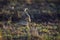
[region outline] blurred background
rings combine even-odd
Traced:
[[[0,40],[60,40],[60,0],[0,0]]]

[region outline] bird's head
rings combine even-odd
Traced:
[[[25,7],[24,12],[27,12],[28,10],[28,8],[26,8]]]

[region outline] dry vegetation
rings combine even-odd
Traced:
[[[56,4],[52,2],[53,3],[47,3],[45,0],[44,2],[38,1],[42,3],[36,3],[39,2],[35,0],[35,1],[28,0],[22,1],[24,0],[18,1],[20,0],[12,0],[10,1],[11,0],[7,1],[10,3],[4,4],[3,5],[3,1],[0,9],[0,40],[60,40],[60,17],[59,19],[60,15],[60,10],[59,12],[60,8],[60,4],[59,6],[58,3]],[[42,14],[42,18],[40,19],[39,19],[41,16]],[[40,14],[41,15],[36,15],[36,14]],[[24,9],[28,8],[27,9],[27,10]]]

